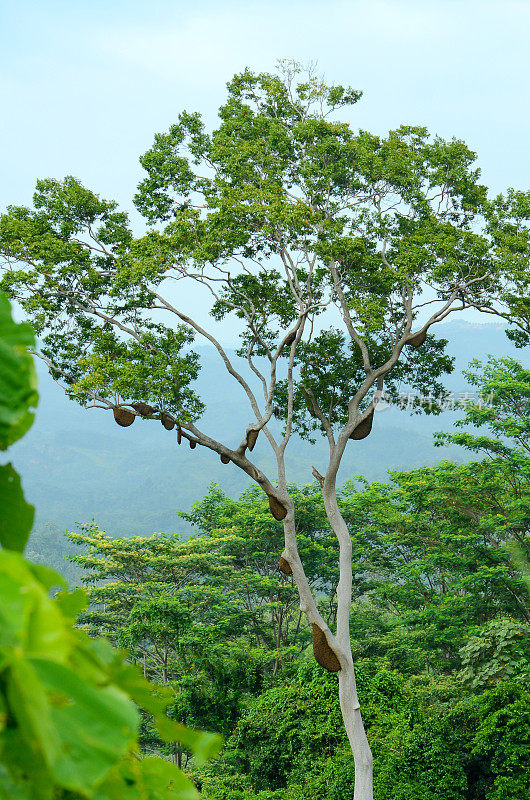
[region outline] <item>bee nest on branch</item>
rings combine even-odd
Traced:
[[[273,516],[276,520],[281,521],[285,518],[287,514],[287,510],[283,504],[273,495],[268,495],[269,500],[269,504],[270,510]]]
[[[339,660],[334,650],[329,645],[324,631],[316,624],[312,622],[312,638],[314,657],[318,664],[330,672],[338,672],[341,668]]]
[[[257,440],[259,434],[259,430],[252,429],[247,432],[246,437],[246,446],[250,452],[253,450]]]
[[[373,420],[374,416],[374,409],[373,407],[368,416],[356,425],[349,437],[349,439],[356,440],[360,440],[366,438],[370,433],[372,429]]]
[[[166,430],[171,431],[175,427],[175,423],[171,416],[165,412],[161,412],[160,420],[163,426]]]
[[[113,413],[116,423],[122,427],[127,427],[133,424],[135,419],[135,414],[127,409],[118,407],[113,407]]]
[[[406,342],[407,345],[414,348],[418,348],[425,342],[427,334],[427,330],[419,332],[414,336]]]
[[[283,574],[288,575],[292,575],[292,569],[288,561],[282,556],[281,556],[279,560],[278,568]]]

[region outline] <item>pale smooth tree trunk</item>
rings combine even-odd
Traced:
[[[338,507],[334,481],[325,481],[323,488],[324,503],[328,520],[339,542],[340,575],[337,591],[337,630],[335,636],[319,613],[298,553],[294,515],[294,504],[288,496],[283,496],[289,511],[284,522],[285,544],[284,557],[289,562],[300,597],[300,608],[310,623],[315,623],[324,631],[328,643],[338,657],[341,667],[338,675],[340,707],[345,728],[354,759],[355,771],[354,800],[373,800],[373,759],[363,723],[358,698],[349,629],[349,621],[352,593],[352,550],[350,533]]]
[[[335,471],[332,465],[322,487],[325,511],[331,527],[339,543],[339,581],[337,589],[337,619],[336,640],[341,668],[338,674],[339,684],[339,697],[342,716],[354,759],[355,769],[355,779],[354,800],[373,800],[373,758],[364,727],[359,704],[350,637],[350,614],[352,599],[352,548],[350,532],[338,506],[336,494]]]
[[[338,674],[339,686],[339,697],[342,717],[354,759],[355,771],[355,777],[354,800],[373,800],[373,760],[371,751],[364,727],[357,695],[355,674],[353,660],[344,666],[341,658],[341,669]]]

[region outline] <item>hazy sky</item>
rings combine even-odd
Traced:
[[[257,70],[272,70],[279,57],[314,62],[329,81],[349,84],[364,91],[363,100],[350,112],[352,125],[382,133],[403,123],[422,124],[442,136],[463,138],[478,153],[484,179],[496,192],[508,186],[530,188],[528,151],[530,121],[529,60],[530,0],[350,0],[261,2],[138,0],[0,0],[0,49],[1,147],[0,208],[9,203],[30,203],[35,178],[74,175],[95,191],[128,207],[141,173],[137,157],[150,146],[154,132],[166,129],[182,109],[201,111],[208,121],[214,122],[216,109],[223,100],[225,82],[245,65]]]

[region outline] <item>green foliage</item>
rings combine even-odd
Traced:
[[[32,527],[34,516],[34,507],[26,502],[18,474],[11,464],[0,466],[0,501],[3,513],[0,519],[0,542],[2,547],[23,552]]]
[[[300,368],[300,379],[295,389],[293,418],[300,433],[312,441],[321,426],[311,410],[312,398],[316,399],[319,406],[333,425],[344,425],[348,418],[348,401],[351,395],[351,388],[362,383],[365,373],[361,353],[353,342],[348,345],[345,337],[339,330],[329,329],[315,335],[310,343],[301,343],[296,352],[295,365]],[[442,383],[436,379],[444,373],[450,373],[453,368],[453,360],[443,352],[448,341],[429,336],[421,350],[411,359],[398,362],[386,379],[385,390],[389,397],[396,397],[405,383],[415,395],[411,403],[414,413],[439,413],[446,395]],[[384,364],[392,354],[392,343],[388,341],[380,344],[375,342],[370,343],[375,365]],[[285,417],[287,412],[288,382],[284,380],[278,382],[276,397],[277,416]]]
[[[472,433],[468,431],[449,434],[441,433],[437,435],[438,444],[448,441],[457,443],[474,452],[484,453],[493,458],[500,456],[509,457],[522,469],[528,470],[528,460],[530,449],[530,371],[514,359],[490,357],[485,364],[475,360],[471,362],[471,369],[464,372],[466,379],[478,389],[478,402],[463,402],[463,418],[456,423],[457,427],[462,428],[471,425],[477,428],[488,428],[491,435]],[[527,478],[529,472],[522,473]]]
[[[270,517],[267,501],[255,486],[244,492],[237,501],[229,500],[215,485],[202,500],[194,506],[191,512],[180,514],[202,534],[216,541],[230,532],[233,539],[227,538],[223,549],[232,567],[232,581],[239,581],[238,591],[241,598],[248,598],[248,590],[254,600],[253,608],[260,614],[255,629],[270,648],[295,647],[300,627],[292,624],[298,615],[298,595],[293,583],[278,571],[279,556],[284,546],[283,526]],[[323,507],[320,489],[313,484],[300,487],[290,485],[289,490],[294,503],[297,522],[298,547],[309,583],[319,593],[327,592],[329,599],[327,609],[323,609],[323,615],[331,621],[335,612],[335,594],[338,577],[336,538],[331,535]],[[265,616],[269,616],[273,627],[266,633]]]
[[[518,345],[529,340],[528,274],[530,194],[516,191],[489,200],[472,153],[462,141],[431,137],[424,127],[401,126],[384,137],[353,129],[333,116],[338,109],[355,104],[361,93],[341,86],[328,86],[288,61],[278,76],[246,70],[231,80],[216,130],[207,133],[199,114],[183,113],[140,160],[147,174],[134,201],[148,223],[144,235],[134,236],[126,215],[72,178],[38,181],[32,208],[9,207],[0,219],[1,285],[34,323],[50,371],[81,404],[106,408],[150,402],[154,411],[138,415],[160,419],[167,412],[203,445],[219,452],[220,444],[194,427],[204,408],[193,387],[200,361],[190,350],[195,332],[211,337],[163,295],[171,281],[191,280],[213,292],[212,315],[220,321],[232,313],[242,324],[242,349],[256,374],[255,356],[269,360],[262,410],[240,375],[258,423],[274,414],[285,421],[285,445],[293,427],[303,436],[326,433],[333,453],[341,458],[348,430],[334,443],[334,433],[366,408],[377,385],[395,396],[402,381],[419,393],[416,409],[437,412],[443,395],[442,376],[453,368],[441,341],[430,335],[422,347],[405,347],[429,290],[441,321],[450,311],[469,307],[499,315],[518,328],[510,333]],[[155,695],[143,677],[107,644],[86,637],[72,626],[81,595],[47,594],[56,577],[8,549],[0,553],[6,601],[0,674],[4,791],[51,799],[54,787],[93,798],[169,796],[170,786],[186,798],[194,793],[175,765],[158,757],[138,758],[139,742],[177,757],[209,749],[212,739],[187,731],[180,721],[216,717],[223,697],[231,723],[242,711],[224,758],[231,762],[225,781],[244,774],[239,796],[258,790],[265,800],[295,785],[298,795],[338,799],[351,791],[352,776],[333,678],[321,674],[310,659],[290,678],[307,642],[292,585],[274,571],[281,533],[255,493],[238,506],[213,496],[189,515],[203,534],[187,544],[164,536],[111,543],[94,525],[76,537],[89,551],[77,559],[94,580],[85,624],[129,645],[146,673],[164,682]],[[416,702],[409,684],[388,667],[397,662],[408,671],[455,672],[470,628],[504,615],[528,619],[528,596],[508,554],[515,541],[524,558],[529,523],[526,373],[514,363],[492,364],[476,385],[494,384],[495,413],[472,409],[468,420],[491,428],[495,436],[452,439],[491,456],[482,463],[394,474],[390,486],[345,487],[339,503],[352,530],[356,604],[352,622],[359,657],[375,650],[380,669],[358,672],[379,767],[378,791],[400,798],[465,798],[470,771],[459,755],[449,725],[448,697]],[[517,795],[525,775],[515,770],[512,747],[524,716],[521,696],[499,709],[495,699],[458,710],[473,731],[461,747],[490,793]],[[334,547],[324,531],[315,491],[291,489],[304,563],[326,617],[333,622],[337,581]],[[0,327],[16,344],[8,347],[0,374],[12,406],[0,412],[0,447],[14,441],[29,425],[34,386],[16,376],[30,369],[18,331],[6,317]],[[23,551],[31,520],[13,474],[5,472],[0,489],[18,516],[1,543]],[[496,657],[511,649],[511,632],[486,629],[486,643],[467,642],[465,670],[493,647]],[[320,317],[338,305],[347,334],[322,327]],[[271,686],[255,700],[250,695],[266,671]],[[505,748],[492,749],[502,725],[510,729]],[[479,762],[490,756],[490,772]]]
[[[9,302],[5,294],[0,293],[0,450],[4,450],[24,435],[33,422],[34,415],[31,409],[35,407],[38,399],[36,388],[36,376],[31,356],[26,349],[34,345],[34,338],[31,328],[27,323],[17,324],[12,320]]]
[[[529,240],[528,220],[530,219],[530,198],[527,192],[510,189],[505,196],[498,195],[491,205],[489,217],[489,232],[495,242],[497,255],[501,263],[510,263],[514,282],[512,289],[505,291],[505,301],[523,319],[530,320],[529,298],[530,294],[530,278],[528,268],[528,261],[524,251]],[[530,344],[530,336],[523,329],[507,331],[508,337],[513,340],[516,346],[521,347]]]
[[[174,687],[171,716],[189,724],[213,726],[226,731],[237,713],[240,693],[255,682],[254,668],[263,660],[263,652],[248,642],[248,612],[227,583],[218,579],[220,575],[226,576],[231,569],[221,549],[206,541],[182,542],[176,537],[157,535],[147,538],[112,539],[93,524],[69,536],[73,541],[84,546],[86,554],[75,557],[75,562],[88,571],[85,580],[93,585],[87,590],[92,604],[81,620],[90,634],[103,633],[115,643],[129,648],[132,658],[142,665],[144,673],[152,680]]]
[[[370,484],[357,493],[351,488],[345,492],[345,504],[356,531],[353,538],[363,556],[363,562],[375,575],[372,593],[377,600],[376,607],[398,617],[397,626],[386,620],[368,643],[374,655],[383,651],[393,667],[417,669],[420,663],[429,668],[452,670],[459,666],[461,656],[458,652],[473,633],[473,627],[504,616],[513,617],[514,624],[530,620],[530,609],[524,576],[512,564],[512,550],[515,545],[527,559],[530,512],[527,403],[525,399],[529,391],[529,373],[514,361],[492,359],[476,380],[482,394],[492,395],[487,404],[465,406],[463,422],[491,426],[498,432],[496,438],[481,436],[469,431],[453,434],[448,438],[473,451],[485,452],[487,456],[483,461],[458,464],[443,462],[436,467],[391,474],[390,484]],[[408,647],[408,665],[403,652]],[[491,674],[498,675],[498,663]]]
[[[375,797],[385,798],[390,797],[394,800],[407,800],[412,797],[419,800],[442,800],[449,797],[455,800],[465,800],[467,789],[466,775],[460,762],[460,754],[452,749],[450,741],[435,720],[429,719],[422,725],[415,726],[412,731],[401,731],[402,738],[399,754],[388,753],[375,780]]]
[[[170,412],[186,407],[186,414],[180,413],[181,420],[198,417],[204,408],[187,385],[199,375],[198,355],[189,351],[183,359],[182,352],[192,341],[190,334],[182,327],[175,331],[165,329],[161,326],[150,325],[149,333],[144,334],[139,341],[123,342],[108,328],[94,334],[91,356],[80,356],[78,365],[83,374],[72,385],[72,393],[84,401],[95,393],[104,398],[129,398],[142,402],[161,404]],[[173,387],[170,395],[168,387]]]
[[[359,673],[365,720],[374,755],[375,800],[420,798],[424,800],[502,800],[525,800],[528,780],[528,731],[529,693],[516,684],[502,683],[478,696],[467,694],[458,681],[420,676],[405,680],[395,671],[361,669]],[[336,679],[308,661],[301,661],[298,673],[250,702],[220,758],[193,773],[204,797],[219,800],[249,800],[253,797],[292,800],[310,797],[320,800],[340,800],[353,795],[354,765],[342,728],[334,684]]]
[[[483,688],[500,680],[519,680],[530,685],[530,624],[503,618],[489,622],[479,628],[459,652],[463,667],[459,676],[474,689]]]
[[[272,518],[261,491],[250,488],[237,502],[228,498],[214,485],[202,501],[184,516],[200,534],[186,541],[167,535],[113,539],[92,524],[68,536],[86,551],[73,560],[83,569],[91,604],[83,619],[87,632],[104,634],[117,644],[125,645],[150,678],[176,687],[172,715],[188,723],[230,733],[247,695],[256,693],[282,669],[287,669],[309,642],[309,632],[300,615],[298,594],[291,580],[278,571],[279,555],[283,548],[282,525]],[[319,591],[331,586],[329,602],[322,602],[322,612],[331,622],[335,613],[334,595],[337,581],[336,542],[327,529],[320,493],[315,487],[291,488],[298,512],[300,549],[310,583]]]
[[[17,324],[12,320],[10,305],[5,295],[0,292],[0,450],[4,450],[24,435],[33,422],[34,415],[31,409],[37,404],[36,376],[31,355],[27,351],[28,347],[34,344],[34,338],[30,326],[26,324]],[[4,547],[22,552],[32,527],[35,509],[25,501],[19,478],[11,464],[0,466],[0,505],[4,512],[0,518],[0,544]]]
[[[299,676],[266,691],[251,703],[235,729],[219,764],[212,764],[201,780],[204,797],[216,797],[216,776],[221,774],[221,784],[226,774],[245,775],[243,786],[256,791],[281,789],[291,783],[298,784],[300,777],[312,774],[314,758],[331,755],[345,739],[336,690],[336,676],[330,676],[311,661],[301,664]]]
[[[1,583],[0,698],[4,712],[0,744],[2,763],[10,779],[35,798],[52,798],[59,787],[76,793],[80,796],[99,800],[165,796],[196,797],[193,786],[175,766],[158,758],[140,759],[138,750],[139,706],[151,714],[161,735],[168,740],[183,742],[201,756],[206,757],[216,750],[216,738],[182,729],[166,717],[164,711],[172,697],[159,689],[158,698],[136,668],[127,664],[122,656],[103,639],[92,640],[71,625],[86,602],[85,594],[78,590],[73,593],[62,592],[51,599],[48,589],[53,585],[63,584],[61,577],[47,568],[32,565],[18,554],[4,551],[0,554]]]
[[[169,281],[195,281],[213,291],[211,314],[220,320],[232,313],[242,324],[242,349],[247,357],[263,356],[271,362],[292,355],[287,333],[303,320],[305,328],[293,352],[294,410],[280,372],[270,398],[279,418],[292,416],[299,432],[308,438],[325,427],[306,405],[309,392],[332,427],[345,424],[349,401],[372,371],[388,363],[386,390],[395,396],[402,381],[418,393],[415,410],[438,412],[444,393],[441,379],[453,366],[444,351],[445,341],[430,334],[422,348],[403,348],[404,340],[423,305],[423,289],[433,287],[439,300],[500,314],[520,328],[514,337],[522,343],[528,322],[526,265],[530,246],[528,193],[512,191],[489,201],[471,150],[460,140],[431,137],[423,126],[402,126],[380,137],[336,119],[339,110],[357,103],[362,93],[342,86],[329,86],[294,63],[285,61],[277,74],[242,72],[229,81],[217,128],[207,132],[200,114],[183,112],[167,132],[156,135],[152,146],[140,159],[146,174],[134,199],[148,226],[143,234],[133,236],[126,214],[73,179],[37,181],[33,208],[9,207],[0,219],[0,251],[4,274],[0,285],[21,303],[40,337],[53,375],[65,381],[69,394],[83,404],[111,405],[146,402],[165,407],[184,424],[198,419],[203,407],[192,386],[199,364],[189,348],[195,332],[204,333],[164,293]],[[341,332],[314,323],[333,304],[340,303],[346,329]],[[163,321],[159,311],[174,317],[174,324]]]
[[[62,182],[51,180],[38,181],[34,197],[35,211],[13,206],[1,221],[4,254],[24,268],[8,269],[2,284],[11,296],[17,296],[42,340],[42,353],[53,365],[52,374],[67,383],[69,395],[83,404],[92,403],[96,393],[101,399],[119,403],[123,400],[153,403],[181,415],[183,419],[195,418],[203,408],[188,385],[198,373],[197,355],[189,352],[183,353],[193,338],[184,327],[173,329],[141,315],[140,308],[151,310],[154,299],[132,286],[127,287],[111,277],[110,269],[118,252],[124,256],[133,244],[125,213],[116,211],[116,205],[103,200],[83,187],[74,178],[68,177]],[[30,289],[28,296],[18,295],[17,288],[22,283]],[[105,308],[92,317],[86,313],[88,306]],[[88,233],[92,243],[84,244],[78,237],[83,231]],[[119,329],[112,324],[117,317],[121,318]]]
[[[528,777],[524,761],[528,707],[527,664],[528,599],[524,579],[511,562],[511,542],[524,546],[528,522],[528,485],[524,454],[525,437],[523,420],[519,428],[502,437],[503,451],[479,463],[451,464],[393,474],[389,485],[347,483],[339,493],[339,506],[352,531],[355,600],[349,621],[363,715],[375,760],[375,799],[500,800],[503,796],[524,799]],[[258,490],[250,490],[234,502],[213,486],[185,517],[198,533],[186,543],[172,536],[112,540],[92,525],[70,538],[89,549],[76,559],[89,579],[92,604],[84,619],[91,633],[105,631],[116,641],[126,643],[147,674],[176,687],[179,695],[169,710],[172,717],[212,727],[214,722],[227,734],[227,744],[220,757],[201,768],[192,762],[192,775],[204,797],[219,800],[303,800],[340,800],[353,794],[354,764],[343,728],[336,688],[337,678],[315,665],[304,626],[293,635],[298,603],[291,582],[275,569],[283,544],[281,525],[272,519]],[[319,486],[290,487],[297,513],[301,556],[324,613],[332,620],[335,606],[327,602],[337,581],[335,542],[329,537]],[[143,725],[142,746],[162,752],[164,746],[151,729]],[[500,419],[503,400],[500,396],[490,405]],[[514,363],[503,367],[520,378],[520,366]]]
[[[530,693],[512,684],[500,684],[493,692],[484,694],[475,704],[478,714],[478,725],[472,743],[472,754],[484,764],[485,777],[484,781],[488,786],[487,800],[522,800],[526,797],[530,780]]]

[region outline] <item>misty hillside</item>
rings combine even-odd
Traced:
[[[35,424],[27,436],[10,450],[10,458],[22,476],[27,498],[37,507],[37,523],[41,526],[50,521],[62,529],[94,518],[102,528],[115,535],[183,530],[186,526],[176,513],[180,509],[187,509],[204,494],[208,484],[215,481],[229,494],[235,496],[248,484],[247,478],[231,465],[223,466],[216,455],[200,448],[177,447],[175,435],[164,430],[158,421],[138,421],[132,428],[118,428],[110,414],[97,409],[85,410],[65,397],[39,364],[40,401]],[[349,445],[339,477],[343,481],[360,473],[370,479],[385,480],[387,469],[400,469],[435,463],[443,458],[465,460],[469,456],[457,448],[433,448],[432,431],[450,428],[455,415],[449,411],[437,417],[413,416],[394,408],[376,413],[373,433],[366,440]],[[237,445],[251,418],[246,401],[239,388],[225,371],[213,347],[198,347],[204,362],[197,388],[208,406],[200,427],[233,445]],[[515,349],[506,337],[502,326],[494,324],[481,325],[453,322],[439,327],[439,334],[450,340],[448,351],[457,358],[455,371],[447,380],[448,387],[456,392],[466,390],[466,384],[460,372],[472,358],[484,358],[487,354],[512,355],[519,359],[527,358],[527,354]],[[324,469],[326,447],[323,442],[313,447],[297,439],[292,444],[288,458],[289,478],[294,482],[312,482],[311,465]],[[265,441],[260,438],[254,452],[256,463],[269,474],[274,474],[272,458]]]

